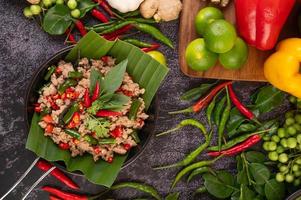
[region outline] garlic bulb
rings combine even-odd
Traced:
[[[134,11],[138,9],[140,5],[144,0],[107,0],[110,6],[122,13],[126,13],[132,11]]]

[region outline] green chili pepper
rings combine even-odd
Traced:
[[[162,42],[168,46],[172,48],[174,48],[172,43],[170,39],[165,36],[162,32],[155,27],[148,24],[138,23],[133,23],[134,27],[142,32],[149,34],[158,40]]]
[[[98,141],[98,144],[104,145],[107,144],[115,144],[116,142],[117,141],[113,138],[104,138],[106,139],[102,139]]]
[[[139,109],[142,103],[141,102],[139,99],[135,99],[137,100],[134,100],[129,111],[128,118],[131,120],[135,120],[137,116]]]
[[[134,21],[120,21],[122,22],[118,23],[111,27],[107,29],[100,32],[99,34],[102,35],[114,32],[117,30],[118,30],[124,27],[124,26],[128,26],[127,25],[135,23]]]
[[[212,126],[212,122],[211,118],[213,110],[214,110],[216,99],[216,97],[215,97],[212,102],[208,105],[206,112],[207,119],[210,127]]]
[[[205,186],[201,186],[203,187],[200,187],[197,189],[196,190],[194,193],[195,194],[199,194],[207,192],[207,190]]]
[[[268,129],[252,133],[249,134],[245,134],[231,140],[226,143],[227,144],[222,145],[221,150],[225,150],[230,148],[244,141],[251,136],[264,133],[268,132],[272,130],[276,130],[278,128],[270,128],[272,129]],[[208,151],[218,151],[218,146],[212,146],[207,148]]]
[[[226,102],[227,98],[225,95],[217,104],[213,114],[214,116],[214,121],[216,125],[219,125],[221,116],[224,106],[225,102]]]
[[[230,101],[228,89],[226,87],[227,95],[227,104],[225,109],[222,115],[220,123],[218,127],[218,146],[219,151],[221,150],[223,134],[224,134],[225,127],[230,115],[231,107],[231,101]]]
[[[58,92],[59,94],[63,94],[67,88],[74,86],[76,86],[77,82],[76,80],[72,79],[67,79],[65,82],[58,87]]]
[[[135,17],[140,15],[140,10],[139,9],[137,10],[125,13],[120,13],[122,17],[126,18],[131,17]]]
[[[124,42],[127,42],[135,46],[143,48],[148,48],[152,46],[153,45],[145,42],[142,42],[136,39],[126,38],[128,39],[123,39]]]
[[[160,133],[156,135],[157,137],[162,136],[175,131],[185,126],[192,125],[190,126],[194,126],[198,128],[202,131],[206,138],[207,134],[208,136],[206,129],[203,124],[196,120],[192,119],[187,119],[183,120],[174,128],[164,132]]]
[[[70,71],[68,74],[68,78],[77,79],[82,78],[83,75],[82,72],[76,71]]]
[[[160,200],[162,199],[157,190],[151,186],[143,184],[132,182],[124,182],[122,183],[121,183],[114,185],[109,189],[114,190],[116,190],[126,188],[132,188],[148,194],[155,198],[155,199]]]
[[[77,132],[77,131],[69,129],[65,129],[64,131],[69,135],[77,139],[80,139],[81,136],[80,133]]]
[[[214,158],[216,159],[211,160],[201,161],[190,165],[181,170],[176,176],[171,187],[172,188],[176,187],[175,186],[182,177],[191,171],[197,168],[198,168],[211,165],[214,163],[224,155],[221,155],[221,156]]]
[[[110,24],[101,26],[97,25],[89,28],[88,30],[92,30],[98,33],[99,33],[108,29],[112,28],[117,25],[121,23],[122,22],[124,21],[115,21],[115,22]]]
[[[63,117],[63,122],[66,124],[68,124],[71,120],[75,112],[77,112],[79,109],[79,105],[76,103],[72,105],[67,112]]]
[[[186,166],[195,160],[197,156],[207,148],[210,144],[212,136],[212,131],[209,135],[209,137],[207,134],[203,134],[205,135],[205,143],[201,144],[200,146],[190,153],[181,161],[171,165],[160,167],[154,168],[155,170],[160,169],[164,169],[171,168],[175,167]]]
[[[128,18],[125,20],[130,21],[134,21],[140,23],[152,24],[157,23],[154,19],[150,19],[140,18]]]
[[[209,167],[205,166],[206,167],[201,167],[196,169],[192,171],[187,180],[188,184],[192,179],[193,178],[197,175],[199,175],[205,173],[209,171]]]
[[[140,143],[140,139],[138,135],[138,132],[137,131],[133,131],[131,134],[132,137],[137,144]]]
[[[48,71],[44,78],[45,81],[48,81],[53,73],[55,72],[56,68],[55,66],[50,66],[52,67],[48,68]]]
[[[89,135],[85,135],[84,138],[84,140],[88,142],[90,144],[94,145],[98,144],[98,141],[96,139]]]

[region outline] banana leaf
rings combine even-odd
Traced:
[[[145,93],[143,96],[146,106],[146,110],[148,109],[161,83],[167,74],[169,70],[167,67],[162,65],[133,45],[118,40],[114,41],[108,41],[99,36],[96,32],[90,31],[86,36],[81,39],[78,43],[69,53],[64,60],[71,61],[76,61],[79,55],[81,57],[87,57],[93,59],[98,59],[105,55],[110,55],[116,58],[118,63],[126,58],[130,61],[128,62],[127,71],[135,81],[143,88],[145,88]],[[39,115],[35,113],[32,119],[31,126],[26,145],[27,149],[32,151],[39,156],[51,162],[58,161],[63,161],[65,164],[68,171],[81,171],[88,180],[96,184],[110,187],[114,182],[121,168],[127,157],[127,155],[123,156],[117,155],[114,157],[114,161],[110,164],[100,159],[95,163],[91,155],[87,154],[73,158],[68,151],[61,150],[50,138],[43,135],[43,131],[38,124],[40,119]]]

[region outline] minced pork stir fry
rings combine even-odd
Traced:
[[[44,79],[51,81],[41,89],[39,98],[34,110],[42,115],[39,125],[44,129],[44,135],[50,137],[61,149],[70,151],[73,156],[83,155],[86,152],[90,153],[96,162],[100,158],[108,162],[112,162],[114,157],[114,153],[121,154],[127,153],[131,147],[136,146],[139,141],[136,130],[141,129],[144,124],[144,120],[149,117],[144,111],[145,106],[143,100],[140,96],[146,91],[134,83],[132,79],[126,71],[126,63],[120,63],[115,66],[115,60],[107,55],[98,60],[90,60],[83,58],[75,65],[61,61],[55,66],[50,67]]]

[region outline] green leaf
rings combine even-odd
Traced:
[[[268,168],[264,165],[259,163],[251,163],[249,164],[250,168],[250,171],[256,183],[260,185],[265,183],[270,177],[270,172]]]
[[[111,94],[113,93],[121,86],[124,76],[128,62],[128,60],[126,59],[124,60],[110,70],[102,80],[101,84],[102,88],[102,91],[106,94]]]
[[[95,162],[90,154],[84,154],[83,156],[71,157],[70,151],[61,150],[49,137],[45,137],[43,129],[38,125],[40,118],[35,112],[32,120],[29,134],[26,145],[26,148],[32,151],[37,155],[51,162],[56,161],[63,161],[66,165],[68,171],[81,171],[90,182],[108,187],[112,185],[116,178],[120,170],[120,169],[127,157],[127,155],[123,156],[118,155],[114,156],[114,160],[111,164],[106,162],[101,159]]]
[[[241,156],[242,155],[238,155],[236,156],[237,168],[238,172],[239,171],[243,170],[243,162]]]
[[[237,133],[252,132],[256,130],[257,128],[257,126],[251,123],[244,123],[246,124],[242,124],[238,127],[237,132]]]
[[[198,87],[188,90],[188,91],[181,95],[180,99],[182,100],[189,101],[193,101],[198,99],[202,96],[207,92],[208,92],[208,91],[215,83],[211,84],[203,84]]]
[[[279,106],[284,103],[285,97],[285,93],[276,88],[271,85],[269,85],[260,89],[258,93],[257,97],[255,101],[255,108],[257,108],[260,112],[261,113],[266,113],[271,111]]]
[[[86,14],[88,12],[98,5],[99,4],[95,4],[92,0],[80,0],[79,2],[78,0],[78,5],[77,7],[80,11],[81,15],[80,13],[80,18],[83,18]]]
[[[277,182],[275,179],[272,179],[266,182],[264,190],[265,192],[265,197],[266,195],[267,200],[280,200],[284,199],[285,195],[285,185],[282,183]]]
[[[166,196],[165,199],[166,200],[178,200],[179,198],[180,193],[178,192],[174,192],[176,193],[171,193]]]
[[[105,138],[109,137],[109,131],[110,125],[109,121],[103,120],[105,119],[94,118],[90,118],[86,120],[86,125],[88,129],[95,132],[98,138]]]
[[[54,6],[48,10],[44,17],[42,26],[44,30],[45,31],[50,34],[53,35],[60,35],[65,33],[67,29],[71,24],[72,23],[72,19],[70,15],[70,11],[68,7],[64,5],[56,5]]]
[[[263,123],[261,127],[259,127],[258,131],[268,130],[269,129],[274,129],[272,130],[268,132],[266,132],[270,135],[272,135],[276,133],[280,125],[279,121],[276,119],[272,119],[274,120],[267,121]]]
[[[113,94],[112,98],[108,102],[103,105],[103,109],[108,110],[112,110],[117,111],[121,110],[124,106],[126,104],[129,102],[130,98],[122,94]]]
[[[205,186],[208,192],[212,195],[218,198],[220,198],[222,199],[230,197],[234,190],[233,188],[234,182],[234,177],[229,173],[225,171],[218,171],[216,176],[213,175],[208,173],[203,175],[204,183]]]
[[[260,185],[256,184],[257,185],[253,185],[256,192],[261,195],[264,196],[265,194],[264,189],[264,185]]]
[[[264,163],[265,159],[265,155],[263,153],[256,151],[249,151],[245,153],[246,158],[248,162],[255,163]]]
[[[102,75],[99,71],[94,68],[91,69],[90,78],[90,88],[89,88],[91,96],[93,94],[94,90],[95,87],[97,82],[99,82],[99,85],[102,79]]]
[[[237,182],[240,184],[246,184],[247,185],[249,181],[248,180],[247,172],[244,170],[240,170],[242,171],[238,171],[237,176]]]
[[[239,200],[253,200],[255,196],[255,193],[244,184],[242,184],[240,188],[240,196]]]

